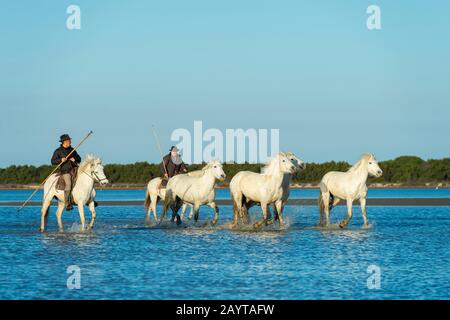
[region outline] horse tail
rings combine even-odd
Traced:
[[[147,189],[146,194],[144,206],[146,210],[147,209],[149,208],[151,203],[150,194],[148,191]]]

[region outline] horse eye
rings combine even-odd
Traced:
[[[373,162],[369,162],[370,166],[372,163]]]
[[[214,166],[214,168],[217,168],[217,166]]]

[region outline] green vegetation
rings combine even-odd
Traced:
[[[380,162],[380,166],[384,173],[382,177],[377,179],[372,178],[369,182],[380,183],[400,183],[410,185],[422,185],[426,183],[450,183],[450,158],[446,158],[438,160],[429,160],[425,161],[418,157],[410,156],[403,156],[392,160]],[[158,164],[150,164],[146,162],[138,162],[134,164],[109,164],[105,165],[105,172],[109,180],[113,183],[143,184],[147,182],[152,178],[160,175]],[[52,171],[52,166],[43,165],[38,167],[32,166],[11,166],[4,169],[0,169],[0,184],[5,185],[10,185],[15,184],[19,185],[40,183]],[[334,170],[341,171],[347,170],[350,166],[347,162],[331,162],[322,163],[308,163],[305,170],[295,175],[293,179],[293,183],[317,183],[326,172]],[[262,166],[261,164],[225,164],[224,169],[227,175],[228,181],[239,171],[244,170],[259,172]],[[201,164],[189,165],[189,170],[196,170],[202,168]]]

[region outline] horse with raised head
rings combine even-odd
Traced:
[[[233,202],[234,212],[233,226],[237,226],[239,216],[242,219],[245,215],[244,207],[249,203],[260,203],[264,217],[253,226],[256,228],[268,224],[268,213],[270,204],[274,204],[280,214],[282,211],[283,197],[286,196],[286,191],[283,187],[283,181],[285,181],[285,174],[292,174],[297,170],[295,166],[287,155],[283,153],[279,153],[272,158],[261,171],[261,173],[257,173],[249,171],[242,171],[237,173],[230,182],[230,191]],[[279,223],[282,224],[281,213],[279,216]]]
[[[178,213],[178,211],[183,203],[187,203],[193,206],[194,220],[198,221],[200,206],[207,205],[215,211],[215,215],[211,223],[214,225],[217,223],[219,216],[219,209],[216,204],[215,199],[215,193],[214,188],[216,181],[223,181],[226,177],[222,164],[218,161],[214,160],[209,162],[201,171],[197,176],[191,176],[188,174],[180,174],[175,176],[169,180],[166,189],[166,195],[162,213],[160,223],[164,221],[168,208],[171,207],[172,211],[172,216],[171,221],[173,222],[176,217],[178,225],[181,223],[181,219]]]
[[[91,155],[87,155],[84,161],[83,160],[77,170],[77,178],[72,190],[73,201],[78,207],[81,225],[81,231],[86,229],[84,210],[84,206],[88,205],[90,212],[91,210],[92,217],[88,227],[90,230],[93,226],[96,218],[95,203],[95,199],[96,193],[94,187],[94,183],[97,182],[103,185],[109,183],[108,179],[106,178],[101,160]],[[56,213],[57,220],[60,233],[64,230],[62,219],[62,214],[66,206],[65,201],[66,201],[63,190],[57,190],[57,183],[59,176],[56,174],[52,174],[47,180],[44,185],[44,190],[43,203],[41,211],[41,222],[40,231],[44,232],[46,228],[47,220],[52,199],[55,198],[58,200],[58,205]]]
[[[325,174],[320,183],[320,193],[318,201],[320,212],[320,220],[319,225],[323,226],[323,217],[325,214],[325,225],[327,228],[330,224],[329,214],[331,209],[337,205],[342,200],[346,200],[347,204],[347,219],[341,221],[339,225],[342,228],[346,227],[352,218],[352,205],[354,200],[359,200],[365,227],[369,226],[366,214],[366,198],[368,189],[366,183],[368,176],[381,177],[382,171],[377,162],[373,154],[364,154],[356,164],[351,167],[348,171],[344,172],[331,171]]]
[[[152,211],[155,221],[159,220],[158,219],[156,209],[157,204],[160,200],[164,201],[166,193],[166,188],[161,188],[162,179],[161,177],[157,177],[149,181],[147,187],[146,196],[144,206],[147,211],[146,221],[149,221]],[[191,208],[189,216],[189,221],[193,216],[193,206],[186,203],[183,203],[182,207],[181,216],[181,220],[183,220],[185,211],[186,211],[188,204]],[[199,176],[203,174],[203,170],[196,170],[186,173],[190,176]]]

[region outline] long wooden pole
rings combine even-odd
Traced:
[[[59,163],[57,166],[41,183],[29,197],[22,205],[22,206],[17,209],[17,212],[21,211],[28,203],[41,187],[48,179],[53,173],[55,173],[64,162]],[[93,133],[93,131],[90,131],[86,137],[66,156],[66,161],[70,161],[70,157]]]

